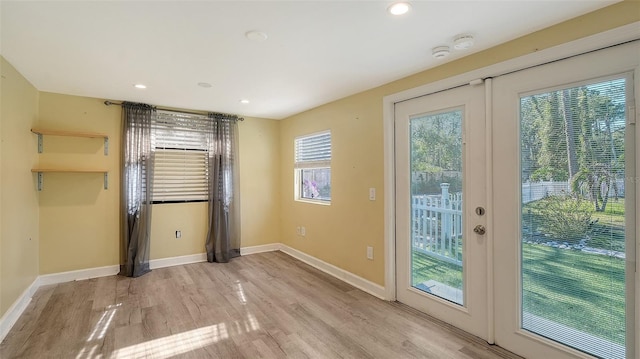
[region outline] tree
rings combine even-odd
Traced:
[[[521,98],[521,159],[523,180],[569,180],[572,196],[581,196],[592,201],[595,211],[605,211],[608,200],[611,195],[618,196],[617,179],[624,176],[625,91],[625,83],[623,78],[595,84],[563,89]]]
[[[561,100],[558,92],[551,92],[543,94],[530,96],[522,99],[521,102],[532,102],[528,111],[521,113],[521,129],[530,126],[536,129],[539,144],[531,144],[528,146],[539,147],[539,154],[532,168],[528,170],[531,174],[529,179],[536,181],[541,180],[547,180],[566,181],[569,177],[567,154],[567,143],[565,133],[565,124],[561,112]]]
[[[572,95],[569,88],[562,90],[563,115],[565,134],[568,168],[568,177],[573,178],[577,173],[579,168],[578,166],[575,142],[576,139],[574,127],[574,112],[572,108]]]
[[[624,103],[625,99],[624,82],[616,81],[603,88],[582,88],[580,99],[582,112],[582,133],[581,140],[583,144],[580,163],[580,171],[572,180],[571,186],[575,191],[580,190],[593,202],[596,211],[602,212],[606,210],[606,206],[611,193],[618,197],[617,179],[624,176],[624,150],[625,114]]]
[[[411,120],[410,130],[411,136],[411,173],[422,173],[424,177],[414,184],[414,193],[431,193],[440,191],[439,183],[447,182],[451,184],[450,190],[454,192],[461,191],[461,184],[460,175],[462,171],[462,111],[456,110],[442,113],[434,114]]]

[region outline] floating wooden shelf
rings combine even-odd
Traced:
[[[31,132],[38,134],[54,136],[82,137],[95,138],[108,138],[107,134],[100,133],[82,132],[69,131],[53,130],[40,129],[36,128],[31,128]]]
[[[51,172],[72,173],[104,173],[108,172],[107,170],[95,169],[65,169],[45,168],[35,168],[30,171],[35,172]]]
[[[30,131],[38,135],[38,154],[43,152],[43,135],[52,136],[64,136],[69,137],[92,138],[104,138],[104,156],[108,155],[109,135],[101,133],[85,132],[54,130],[32,128]]]
[[[34,168],[31,170],[33,173],[37,173],[38,177],[38,191],[42,191],[43,185],[43,174],[46,173],[104,173],[104,190],[108,189],[108,171],[100,169],[85,169],[63,168]]]

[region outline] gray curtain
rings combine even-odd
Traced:
[[[122,253],[120,275],[131,277],[138,277],[150,271],[149,264],[151,218],[152,203],[151,198],[153,171],[153,161],[151,141],[151,131],[152,121],[156,111],[151,105],[124,102],[123,106],[122,162],[121,183],[121,197]]]
[[[238,132],[237,117],[228,115],[211,113],[209,114],[211,130],[209,134],[209,209],[208,213],[209,227],[205,246],[207,253],[207,261],[212,262],[227,262],[232,258],[240,255],[240,206],[238,168]]]

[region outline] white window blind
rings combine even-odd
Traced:
[[[320,133],[296,138],[295,143],[295,167],[299,168],[326,167],[330,166],[331,154],[331,133],[327,131]]]
[[[189,114],[163,112],[159,111],[153,123],[152,138],[152,145],[154,152],[153,202],[176,202],[208,200],[208,184],[209,180],[208,165],[208,154],[209,146],[207,134],[210,130],[210,120],[205,116]]]

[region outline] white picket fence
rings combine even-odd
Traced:
[[[416,195],[412,197],[412,234],[413,250],[457,265],[462,265],[463,215],[463,202],[462,193],[449,193],[449,183],[441,183],[441,195]],[[539,182],[526,182],[522,184],[522,204],[526,204],[548,196],[569,194],[569,183],[556,181],[541,181]],[[624,180],[617,180],[618,196],[624,196]]]
[[[462,214],[463,204],[462,193],[449,193],[449,183],[441,183],[441,195],[417,195],[412,197],[413,250],[460,266],[462,262],[463,218]],[[543,198],[547,196],[566,194],[569,190],[568,182],[549,181],[531,182],[522,183],[522,203],[526,204]]]
[[[569,183],[565,181],[564,182],[552,181],[540,181],[538,182],[526,182],[522,184],[522,204],[526,204],[544,198],[548,196],[568,194],[569,192]]]
[[[462,265],[462,193],[448,193],[449,183],[441,183],[441,195],[417,195],[412,197],[413,250],[458,265]]]
[[[522,184],[522,204],[526,204],[543,198],[548,196],[559,195],[565,195],[570,193],[570,187],[569,182],[565,181],[564,182],[558,181],[540,181],[538,182],[526,182]],[[617,193],[618,197],[624,197],[625,191],[625,186],[624,179],[617,179],[616,181]],[[609,189],[609,194],[613,197],[613,184]],[[605,184],[603,192],[607,189]]]

